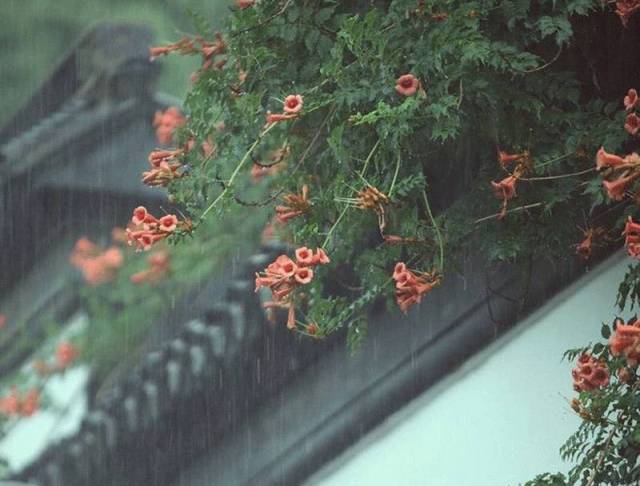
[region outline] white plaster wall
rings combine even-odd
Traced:
[[[611,322],[615,314],[614,303],[618,285],[629,263],[625,255],[617,254],[589,272],[571,287],[562,292],[510,332],[464,364],[461,368],[395,414],[352,448],[309,480],[308,484],[327,486],[485,486],[518,485],[542,472],[567,471],[568,467],[559,457],[558,449],[580,422],[567,404],[572,396],[571,364],[561,360],[562,352],[600,338],[601,321]]]

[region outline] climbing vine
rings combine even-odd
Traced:
[[[637,1],[470,1],[438,0],[346,1],[238,0],[224,32],[212,32],[206,18],[194,15],[196,34],[150,50],[152,60],[175,54],[202,58],[201,68],[190,76],[193,84],[182,108],[158,113],[154,122],[162,148],[150,153],[144,184],[167,187],[172,201],[180,211],[157,216],[138,206],[126,231],[129,245],[147,251],[164,239],[176,244],[188,236],[197,238],[209,221],[224,217],[239,221],[251,214],[271,214],[262,241],[279,240],[290,247],[256,276],[256,290],[266,292],[268,317],[305,337],[321,339],[339,330],[355,348],[365,334],[368,308],[380,299],[406,313],[435,291],[472,251],[489,261],[524,262],[539,257],[591,259],[624,242],[631,259],[640,258],[640,224],[636,221],[640,170],[637,80],[638,62],[624,50],[609,47],[637,43]],[[578,396],[570,404],[584,422],[560,452],[575,465],[567,476],[544,474],[527,484],[625,484],[639,480],[640,424],[637,370],[640,322],[617,319],[601,329],[607,342],[569,351],[566,358],[578,361],[572,375]],[[633,263],[620,287],[619,308],[639,303],[640,264]],[[608,66],[621,66],[615,77]]]

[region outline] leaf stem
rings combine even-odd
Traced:
[[[205,210],[200,217],[201,222],[206,216],[228,192],[241,169],[250,157],[252,153],[260,143],[262,139],[276,124],[274,123],[266,127],[258,136],[254,143],[250,147],[238,164],[236,166],[229,179],[224,184],[224,189]]]
[[[435,220],[431,210],[427,195],[425,190],[423,190],[422,193],[426,208],[428,214],[437,236],[438,243],[439,249],[439,269],[441,273],[444,273],[444,246],[442,236],[440,229]]]
[[[320,248],[326,249],[326,245],[327,245],[330,239],[333,232],[336,228],[346,213],[349,207],[349,205],[345,206],[343,210],[337,219],[329,230],[323,243]]]
[[[398,152],[395,171],[389,191],[388,196],[390,198],[392,197],[394,188],[396,182],[400,167],[401,163],[401,156],[400,152]]]

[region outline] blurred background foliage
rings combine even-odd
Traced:
[[[58,61],[86,30],[101,21],[126,21],[148,25],[154,30],[156,43],[161,44],[174,41],[185,33],[193,33],[193,22],[189,12],[196,12],[205,16],[217,28],[229,10],[231,0],[3,0],[2,27],[0,35],[0,125],[4,124],[29,98],[46,78]],[[199,66],[199,59],[182,56],[171,56],[164,61],[159,89],[182,99],[189,86],[189,74]]]

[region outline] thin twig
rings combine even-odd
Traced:
[[[444,271],[444,246],[442,236],[439,227],[436,222],[433,215],[431,210],[426,192],[423,189],[422,193],[426,208],[428,214],[437,236],[439,249],[439,269],[442,274]]]
[[[343,218],[347,211],[350,205],[346,205],[341,213],[337,219],[329,230],[323,243],[321,247],[322,248],[326,249],[326,245],[327,245],[330,239],[333,232],[339,224],[342,218]]]
[[[590,168],[582,171],[571,173],[552,176],[536,177],[530,178],[526,178],[518,177],[518,180],[523,181],[536,181],[553,180],[572,177],[575,177],[596,171],[598,169],[594,168]]]
[[[225,187],[223,190],[205,210],[200,217],[202,221],[206,216],[227,193],[241,169],[249,158],[251,154],[259,144],[264,136],[277,124],[271,124],[260,133],[255,141],[251,146],[237,165],[230,177],[229,180],[224,183]]]
[[[600,452],[599,457],[592,474],[586,486],[593,486],[595,481],[596,475],[598,470],[602,465],[606,456],[606,454],[610,445],[616,430],[615,428],[612,428],[607,437],[605,444],[603,448]]]
[[[252,26],[233,33],[229,36],[232,38],[242,34],[261,27],[269,23],[276,18],[284,13],[287,9],[293,2],[293,0],[288,0],[284,3],[283,7],[274,14],[270,16],[258,23]]]
[[[399,171],[401,160],[400,152],[398,152],[395,171],[394,174],[391,185],[389,190],[388,197],[391,198],[393,194],[393,192],[397,178]]]
[[[303,153],[299,160],[295,164],[293,169],[289,175],[290,178],[296,173],[314,146],[318,139],[322,130],[335,110],[335,107],[332,108],[316,131],[315,135]],[[267,198],[261,201],[243,202],[242,204],[246,206],[252,206],[256,207],[263,206],[275,200],[287,189],[283,187],[278,190]],[[233,196],[238,200],[238,196]]]
[[[544,204],[541,202],[531,204],[514,208],[505,212],[504,214],[507,214],[521,211],[533,208],[542,206]],[[499,217],[503,214],[501,211],[500,213],[496,213],[476,220],[474,223],[475,224],[492,219],[495,219]]]
[[[558,60],[562,52],[562,47],[560,47],[554,57],[549,61],[543,65],[538,67],[527,70],[518,70],[514,69],[514,71],[520,73],[524,74],[528,74],[540,71],[545,69]]]

